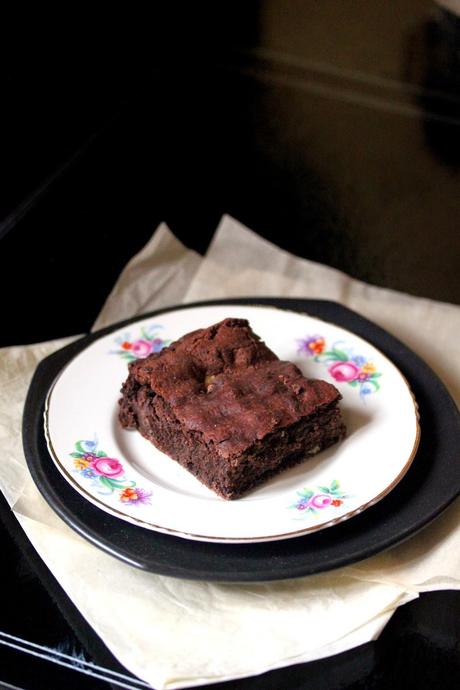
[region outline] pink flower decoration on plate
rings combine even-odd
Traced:
[[[74,472],[90,481],[90,487],[99,494],[108,495],[113,494],[116,490],[120,502],[127,505],[146,504],[150,503],[152,492],[137,486],[136,481],[125,476],[125,471],[121,462],[117,459],[106,455],[104,451],[97,449],[98,443],[95,435],[94,440],[80,440],[75,443],[75,450],[69,454],[73,458]]]
[[[348,496],[341,491],[339,482],[335,478],[329,485],[319,486],[314,489],[306,487],[296,492],[298,497],[295,502],[288,507],[302,512],[302,520],[312,514],[318,514],[318,511],[322,511],[331,507],[335,509],[343,505]]]
[[[338,361],[331,365],[328,370],[331,375],[336,381],[341,382],[347,382],[355,380],[358,376],[360,371],[359,367],[351,361]]]
[[[333,499],[330,495],[324,494],[316,494],[311,498],[310,504],[315,508],[321,509],[325,508],[331,504]]]
[[[131,351],[135,357],[140,358],[145,358],[151,353],[153,349],[152,342],[144,339],[138,339],[132,343]]]
[[[91,468],[99,475],[104,476],[110,478],[115,478],[120,476],[124,474],[123,466],[117,459],[106,457],[99,457],[92,460],[90,464]]]
[[[338,383],[347,383],[351,387],[358,388],[360,396],[363,400],[371,393],[377,392],[380,388],[378,379],[382,376],[382,372],[377,371],[376,364],[361,354],[355,354],[352,349],[343,341],[338,341],[327,347],[324,336],[315,335],[297,340],[298,344],[298,352],[310,357],[316,362],[327,363],[329,373]]]

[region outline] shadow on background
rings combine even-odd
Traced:
[[[1,333],[0,344],[38,341],[88,330],[126,261],[145,244],[159,222],[166,221],[182,242],[204,253],[222,213],[231,214],[263,236],[299,256],[333,266],[361,280],[415,294],[459,303],[457,219],[460,209],[459,181],[423,139],[424,118],[413,91],[426,97],[415,76],[410,84],[399,80],[409,29],[425,24],[428,16],[421,6],[395,19],[387,3],[380,2],[361,8],[331,0],[320,9],[316,3],[218,3],[199,9],[182,3],[156,4],[152,13],[58,14],[48,26],[41,15],[39,32],[31,17],[28,31],[23,21],[6,27],[6,59],[0,75],[5,104],[1,131],[4,186],[0,204],[0,288],[6,297],[3,310],[6,327]],[[418,64],[424,64],[428,48],[421,42],[414,44]],[[438,121],[433,129],[451,142],[449,124]],[[24,281],[29,287],[25,293],[16,287]],[[375,27],[382,27],[377,43]]]
[[[419,84],[421,88],[418,99],[424,118],[424,128],[427,146],[436,158],[455,172],[460,168],[460,18],[447,10],[438,9],[437,13],[424,22],[415,30],[408,43],[408,58],[407,75],[409,79]]]
[[[302,256],[346,267],[351,248],[341,228],[347,224],[339,211],[334,187],[308,160],[308,151],[284,151],[279,142],[279,115],[272,107],[273,91],[243,76],[234,56],[238,50],[259,45],[260,4],[208,6],[201,14],[177,2],[155,11],[148,21],[143,16],[91,18],[80,16],[57,23],[57,30],[25,36],[22,25],[12,26],[14,38],[2,79],[9,106],[3,128],[5,186],[0,205],[3,216],[0,262],[0,289],[10,296],[4,307],[4,320],[10,326],[1,333],[1,344],[28,342],[87,331],[125,263],[147,241],[158,223],[165,220],[184,243],[203,253],[223,213],[230,213],[273,241]],[[25,297],[14,287],[19,279],[31,286]]]

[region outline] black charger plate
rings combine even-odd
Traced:
[[[23,423],[23,443],[28,466],[36,484],[48,503],[69,526],[96,546],[129,564],[156,573],[190,579],[243,582],[291,578],[322,572],[362,560],[403,541],[425,526],[445,509],[460,492],[460,414],[445,387],[425,363],[398,340],[379,327],[350,310],[333,302],[316,300],[263,298],[246,298],[197,303],[156,311],[141,318],[189,307],[220,304],[267,305],[303,312],[346,328],[373,344],[391,359],[407,379],[419,404],[421,439],[416,456],[406,476],[387,497],[361,514],[328,529],[296,538],[271,542],[244,544],[224,544],[194,541],[151,531],[117,518],[101,510],[83,498],[60,474],[49,455],[44,434],[43,415],[46,396],[55,379],[70,360],[95,340],[139,319],[131,319],[82,338],[48,357],[39,364],[32,380],[25,405]]]

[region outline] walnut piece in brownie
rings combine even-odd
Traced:
[[[136,429],[159,449],[178,462],[205,485],[225,499],[236,499],[277,472],[300,462],[342,439],[347,434],[338,404],[341,397],[337,389],[325,381],[305,378],[293,363],[280,360],[251,329],[247,320],[228,318],[212,326],[189,333],[158,353],[129,364],[129,376],[123,385],[119,416],[122,426],[127,429]]]

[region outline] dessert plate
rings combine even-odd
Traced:
[[[38,366],[30,385],[23,414],[23,446],[30,472],[43,497],[64,522],[92,544],[127,564],[160,574],[182,578],[234,582],[265,581],[298,577],[326,571],[367,558],[407,539],[432,521],[460,494],[460,416],[455,404],[441,381],[423,361],[401,342],[369,320],[338,304],[331,301],[276,298],[240,298],[224,302],[234,307],[261,305],[277,307],[273,313],[278,324],[279,308],[306,314],[352,333],[376,348],[396,365],[408,383],[417,400],[422,432],[416,454],[405,476],[383,499],[350,519],[339,521],[331,529],[320,529],[294,538],[260,542],[224,543],[187,539],[141,527],[129,521],[116,517],[81,495],[57,468],[48,451],[43,424],[45,404],[50,389],[72,361],[94,343],[120,330],[133,330],[138,319],[133,319],[84,337],[47,357]],[[158,322],[171,311],[184,314],[198,306],[220,306],[219,301],[163,310],[149,315],[148,320]],[[383,389],[383,379],[378,393],[363,393],[367,402],[359,403],[363,423],[354,433],[365,427],[369,405]],[[332,363],[312,359],[298,350],[300,343],[295,345],[296,357],[308,358],[309,366],[322,368],[322,375]],[[98,370],[84,372],[93,382],[92,396],[97,393]],[[359,387],[349,384],[349,392],[355,392],[361,401]],[[340,489],[352,493],[339,477]],[[309,333],[301,333],[304,350]],[[369,459],[371,463],[376,447],[373,443]],[[75,409],[85,402],[75,398]],[[66,446],[64,455],[74,451]],[[98,437],[99,446],[108,452]],[[286,508],[296,514],[296,508]]]
[[[95,340],[70,361],[51,387],[45,404],[44,427],[49,453],[65,480],[89,502],[121,519],[145,528],[190,539],[221,542],[258,542],[291,538],[327,528],[355,516],[379,501],[393,489],[406,473],[415,456],[419,438],[417,405],[407,382],[397,367],[376,347],[351,331],[310,314],[281,309],[266,305],[241,305],[223,304],[174,310],[136,321]],[[137,432],[122,429],[118,420],[118,402],[121,386],[127,375],[129,362],[155,352],[190,331],[213,324],[227,317],[247,318],[254,330],[281,359],[295,362],[307,377],[325,379],[336,385],[343,397],[341,404],[349,435],[344,441],[274,477],[242,498],[234,501],[225,501],[205,487],[177,463],[156,449]]]

